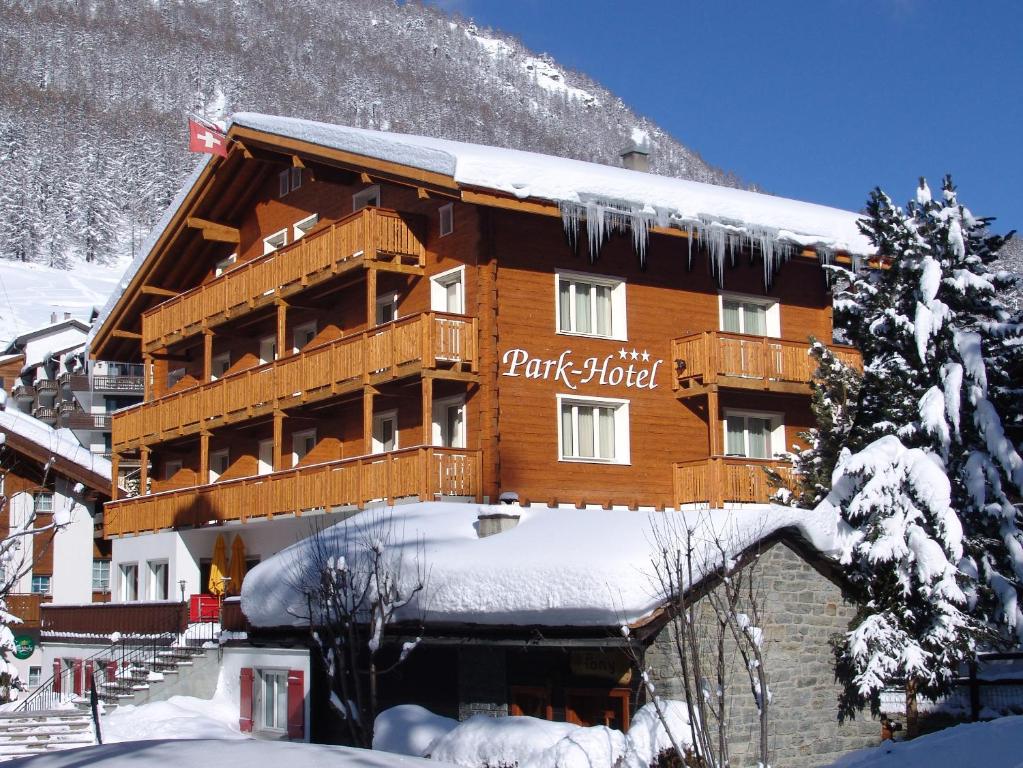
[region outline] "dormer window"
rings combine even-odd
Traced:
[[[287,241],[288,229],[283,229],[263,239],[264,248],[263,251],[264,255],[271,253],[286,245]]]
[[[214,276],[219,277],[231,268],[237,262],[237,253],[232,253],[227,257],[216,262],[214,269]]]
[[[296,222],[292,227],[292,242],[296,241],[300,239],[305,235],[309,233],[318,222],[318,214],[313,214]]]
[[[293,167],[279,172],[279,197],[283,197],[290,192],[298,189],[302,186],[303,180],[303,169],[299,167]]]

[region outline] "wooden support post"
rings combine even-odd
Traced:
[[[373,328],[376,324],[377,277],[377,270],[371,266],[367,271],[366,288],[367,303],[366,312],[366,328]]]
[[[364,444],[364,454],[368,454],[372,453],[373,447],[373,424],[374,402],[374,390],[369,387],[363,387],[363,422]]]
[[[200,434],[199,471],[199,475],[197,485],[206,485],[209,481],[209,441],[210,435],[208,431],[204,431]]]
[[[723,455],[723,451],[721,445],[721,426],[719,418],[719,397],[716,388],[712,388],[707,393],[707,412],[709,447],[709,453],[711,457]]]
[[[428,446],[433,444],[432,416],[433,400],[433,378],[430,376],[422,376],[422,444]]]
[[[708,331],[704,335],[706,370],[704,371],[703,384],[710,384],[715,383],[719,369],[720,347],[720,340],[716,331]]]
[[[275,410],[273,416],[273,471],[279,471],[283,469],[282,449],[284,428],[284,420],[285,416],[283,412],[279,410]]]
[[[204,327],[203,334],[203,381],[208,382],[212,380],[212,365],[213,333],[210,329]]]
[[[153,380],[153,360],[151,355],[143,354],[143,375],[144,397],[145,402],[150,402],[153,398],[152,384]]]
[[[286,341],[287,304],[283,300],[279,299],[275,302],[277,306],[277,355],[279,359],[285,357]]]
[[[115,451],[111,455],[111,501],[117,501],[119,498],[119,475],[120,453]]]
[[[709,506],[713,509],[719,509],[723,508],[724,500],[724,460],[720,457],[714,457],[709,460],[708,465],[708,486]]]
[[[139,496],[148,494],[149,474],[150,449],[147,445],[140,448],[140,479]]]

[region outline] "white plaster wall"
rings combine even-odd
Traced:
[[[310,658],[308,648],[272,648],[224,647],[216,697],[230,703],[240,715],[240,672],[242,668],[265,669],[299,670],[303,671],[305,742],[309,741],[311,709],[310,680]]]
[[[54,511],[70,506],[72,520],[67,527],[57,532],[53,545],[53,575],[51,583],[54,604],[69,604],[92,603],[92,566],[94,525],[89,506],[76,502],[67,495],[72,491],[65,479],[59,479],[56,484],[56,492],[54,496]]]

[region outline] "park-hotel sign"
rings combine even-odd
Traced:
[[[502,356],[502,376],[551,381],[562,384],[572,390],[577,390],[578,386],[590,384],[651,390],[657,388],[655,380],[658,369],[664,361],[660,359],[653,359],[647,350],[628,349],[624,347],[603,357],[591,356],[580,361],[572,355],[572,349],[565,349],[557,358],[543,358],[531,355],[525,348],[508,349]]]

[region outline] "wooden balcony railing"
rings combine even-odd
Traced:
[[[12,629],[17,633],[18,628],[39,628],[41,616],[41,607],[44,601],[44,595],[35,593],[13,593],[7,595],[6,599],[8,612],[21,620],[21,624],[12,625]]]
[[[43,607],[41,629],[58,634],[107,636],[115,632],[127,635],[152,635],[183,632],[187,626],[188,606],[181,602],[160,601],[156,602],[112,603],[95,603],[84,605],[47,605]]]
[[[673,467],[674,492],[676,505],[699,503],[706,504],[713,508],[719,508],[725,503],[767,503],[774,490],[770,484],[766,469],[772,469],[778,472],[787,484],[792,480],[791,464],[784,461],[738,457],[712,457],[705,460],[677,463]]]
[[[782,391],[807,392],[815,370],[815,363],[809,352],[810,346],[808,342],[716,331],[709,331],[672,340],[672,359],[675,363],[677,378],[674,389],[698,391],[697,384]],[[830,345],[830,349],[845,363],[862,371],[862,360],[858,351],[853,347]]]
[[[375,384],[413,374],[418,371],[463,364],[473,371],[477,368],[477,336],[476,319],[465,316],[428,312],[407,317],[352,336],[325,343],[290,356],[210,382],[187,388],[155,400],[116,412],[112,419],[113,447],[115,451],[136,447],[144,443],[199,432],[201,428],[210,428],[255,416],[282,406],[319,400],[358,389],[365,384]]]
[[[480,497],[481,451],[475,450],[420,446],[396,451],[328,462],[190,488],[135,497],[107,503],[104,512],[104,537],[186,527],[195,527],[227,521],[241,521],[290,514],[301,515],[302,511],[338,507],[361,508],[372,501],[387,501],[417,496],[424,501],[442,496]]]
[[[111,421],[111,415],[107,413],[99,414],[89,413],[79,410],[67,410],[61,409],[59,420],[60,425],[71,429],[100,430],[106,430],[110,429]]]
[[[424,243],[410,217],[392,211],[369,207],[356,212],[316,233],[304,237],[294,244],[240,265],[211,281],[179,295],[143,313],[142,322],[142,346],[145,351],[152,351],[173,339],[201,331],[203,322],[212,324],[327,279],[345,270],[372,263],[422,268],[425,257]]]

